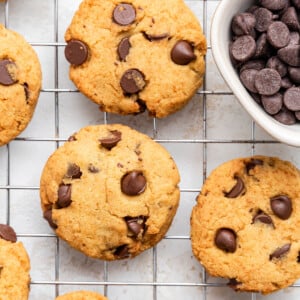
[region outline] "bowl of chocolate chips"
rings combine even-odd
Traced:
[[[270,135],[281,142],[294,146],[300,146],[300,0],[222,0],[217,8],[213,18],[211,30],[211,43],[213,56],[220,71],[225,80],[241,104],[259,126],[266,130]]]

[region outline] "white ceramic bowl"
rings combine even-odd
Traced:
[[[239,12],[243,12],[253,4],[255,0],[222,0],[216,10],[213,19],[211,29],[211,40],[212,52],[216,63],[224,79],[242,105],[251,116],[255,122],[272,136],[281,142],[294,146],[300,146],[300,124],[290,125],[290,126],[279,123],[266,113],[253,99],[242,84],[235,69],[230,60],[228,47],[230,40],[230,30],[232,17]]]

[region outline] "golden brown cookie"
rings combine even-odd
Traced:
[[[71,292],[57,297],[56,300],[108,300],[107,298],[95,292],[85,291],[74,291],[76,292]]]
[[[41,67],[37,56],[34,50],[25,40],[21,35],[13,31],[7,29],[0,23],[0,146],[7,143],[21,133],[27,126],[33,115],[38,98],[41,86]]]
[[[55,231],[57,235],[66,241],[73,247],[92,257],[108,260],[112,260],[133,257],[153,246],[162,239],[169,227],[176,212],[179,200],[179,176],[177,168],[169,153],[160,145],[147,136],[125,126],[121,125],[99,125],[84,128],[74,135],[48,159],[42,174],[40,192],[44,216]]]
[[[0,294],[0,299],[11,300],[27,300],[28,298],[30,281],[30,277],[29,273],[30,269],[30,264],[28,255],[22,243],[17,241],[16,235],[13,229],[9,225],[0,224]]]
[[[65,49],[66,58],[71,63],[70,72],[70,77],[80,91],[100,106],[103,111],[122,114],[130,114],[142,112],[147,108],[151,115],[161,118],[181,109],[195,93],[201,85],[205,67],[204,58],[206,51],[206,41],[198,21],[183,0],[129,0],[125,2],[119,0],[115,1],[107,0],[85,0],[81,4],[65,34],[65,39],[68,43]]]
[[[300,233],[299,229],[300,219],[300,178],[298,169],[289,162],[272,157],[256,156],[252,157],[236,159],[225,163],[214,170],[207,179],[198,198],[198,202],[193,210],[191,218],[191,237],[193,253],[211,275],[230,278],[228,285],[238,291],[254,291],[266,294],[288,286],[297,280],[300,276]]]

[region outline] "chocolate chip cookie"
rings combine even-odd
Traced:
[[[25,40],[22,36],[15,32],[7,29],[0,24],[0,146],[5,144],[12,140],[26,128],[33,115],[38,98],[41,86],[41,70],[38,58],[34,50]]]
[[[191,222],[191,235],[192,247],[194,254],[211,275],[229,278],[229,286],[238,291],[252,291],[266,294],[288,286],[297,280],[300,276],[300,234],[298,226],[300,221],[299,205],[300,195],[300,177],[298,169],[289,162],[272,157],[256,156],[247,158],[236,159],[225,163],[214,170],[206,180],[198,197],[198,202],[192,211]]]
[[[74,291],[76,292],[71,292],[57,297],[56,300],[107,300],[107,298],[97,293],[88,291]]]
[[[159,118],[164,117],[182,108],[194,94],[201,85],[204,72],[204,56],[206,52],[206,41],[199,23],[196,18],[182,0],[154,0],[150,1],[140,0],[117,1],[105,0],[85,0],[81,4],[65,34],[65,39],[67,43],[65,50],[66,59],[70,62],[70,77],[80,91],[93,101],[98,104],[103,111],[121,114],[135,114],[148,109],[150,114]]]
[[[11,300],[28,300],[30,277],[29,272],[30,270],[30,265],[29,258],[25,249],[22,243],[17,241],[16,233],[14,231],[9,225],[0,224],[0,271],[1,275],[0,280],[0,299]]]
[[[169,153],[161,146],[145,135],[122,125],[99,125],[84,128],[74,135],[47,160],[41,179],[40,195],[44,216],[59,237],[65,240],[73,247],[92,257],[107,260],[121,259],[135,256],[159,242],[167,231],[176,212],[179,200],[179,176],[177,168]]]

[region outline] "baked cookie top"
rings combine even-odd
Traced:
[[[95,292],[85,291],[74,291],[76,292],[71,292],[57,297],[56,300],[107,300],[107,298]]]
[[[34,50],[25,40],[21,35],[11,30],[6,29],[3,25],[0,24],[0,146],[5,144],[14,138],[25,129],[32,117],[38,98],[41,86],[41,67],[37,56]]]
[[[177,168],[169,153],[160,145],[152,140],[147,136],[125,126],[121,125],[98,125],[84,128],[74,135],[48,159],[42,174],[40,190],[42,206],[44,216],[55,230],[56,234],[66,241],[75,248],[92,257],[109,260],[121,259],[134,256],[151,247],[161,240],[168,229],[175,214],[179,200],[179,176]]]
[[[300,219],[300,178],[298,169],[289,162],[272,157],[256,156],[252,157],[236,159],[225,163],[214,170],[207,179],[198,197],[198,202],[192,211],[191,222],[191,238],[193,251],[196,256],[211,275],[229,278],[229,285],[236,290],[247,291],[257,291],[266,294],[288,286],[300,277],[300,233],[299,229]]]
[[[71,64],[70,71],[70,78],[82,93],[99,105],[103,111],[122,114],[129,114],[143,112],[146,107],[152,116],[163,117],[178,110],[191,98],[202,83],[202,79],[204,72],[204,56],[206,52],[206,41],[198,21],[191,11],[182,0],[129,0],[125,2],[120,0],[115,1],[107,0],[85,0],[81,4],[65,34],[65,39],[68,44],[65,50],[66,57]]]
[[[8,225],[0,224],[0,270],[1,274],[0,281],[0,299],[11,300],[27,300],[28,298],[30,281],[30,277],[29,273],[30,269],[30,265],[29,258],[25,249],[21,242],[17,242],[17,238],[15,233],[13,229]]]

